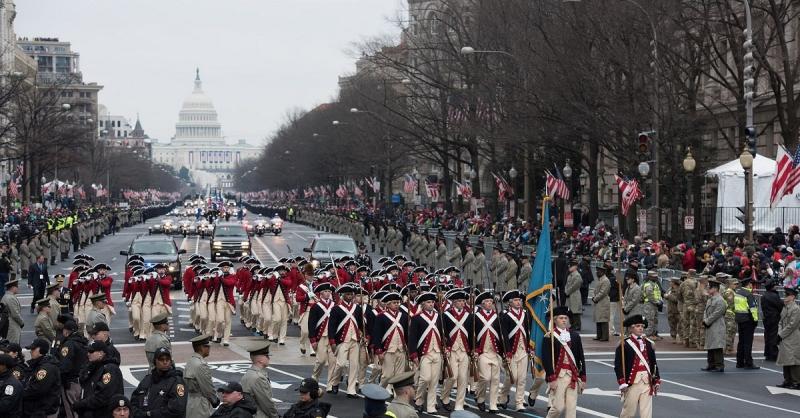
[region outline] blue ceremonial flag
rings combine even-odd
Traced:
[[[537,247],[536,255],[532,269],[526,301],[526,306],[532,317],[532,325],[529,342],[535,350],[535,364],[537,371],[543,372],[541,357],[542,353],[542,344],[544,336],[549,331],[548,318],[548,311],[550,307],[551,292],[553,288],[552,280],[553,276],[552,272],[549,206],[546,202],[543,206],[543,224]]]

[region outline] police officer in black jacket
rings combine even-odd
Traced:
[[[111,400],[116,395],[124,394],[122,373],[119,368],[119,361],[108,355],[106,343],[94,340],[88,347],[89,363],[81,372],[80,382],[83,393],[82,398],[73,405],[73,409],[78,413],[81,418],[96,418],[108,416],[112,406]]]
[[[23,388],[21,383],[12,375],[11,370],[14,366],[16,362],[12,357],[7,354],[0,354],[0,410],[4,418],[18,418],[22,416],[22,402]]]
[[[49,342],[42,338],[37,338],[27,348],[30,352],[31,359],[27,361],[27,372],[22,383],[24,387],[23,398],[23,413],[25,417],[38,418],[44,418],[58,412],[60,404],[61,381],[58,363],[49,353]]]
[[[151,371],[138,385],[131,398],[132,414],[133,418],[152,417],[175,418],[182,418],[186,415],[187,398],[182,373],[173,366],[170,349],[161,346],[154,352],[154,360],[155,366]]]
[[[81,368],[87,363],[88,359],[86,348],[88,343],[86,338],[81,333],[77,331],[78,327],[75,321],[71,319],[67,319],[64,323],[62,331],[63,340],[54,354],[59,363],[59,367],[62,386],[62,402],[65,412],[67,418],[71,418],[77,416],[74,412],[72,405],[80,399],[81,389],[79,381]]]

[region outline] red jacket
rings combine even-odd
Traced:
[[[295,299],[299,306],[299,314],[301,315],[307,311],[315,302],[310,298],[310,293],[311,289],[308,288],[309,285],[305,283],[301,283],[297,288],[295,295]]]
[[[99,286],[105,294],[106,298],[106,303],[113,307],[113,302],[111,296],[111,288],[113,280],[110,276],[104,276],[98,280],[99,282]]]
[[[273,300],[279,287],[283,295],[285,301],[290,303],[289,293],[293,288],[294,282],[292,278],[288,275],[281,277],[277,279],[273,279],[270,285],[270,294]]]
[[[129,283],[132,273],[130,269],[126,268],[125,270],[122,295],[124,300],[128,301],[130,298],[131,293],[131,289],[130,288],[132,283]]]
[[[183,285],[183,289],[188,298],[193,298],[194,286],[195,272],[192,266],[188,266],[184,272],[182,278]]]
[[[225,298],[230,305],[237,306],[234,298],[234,290],[237,284],[238,279],[236,274],[229,274],[223,276],[220,281],[221,281],[222,289],[224,293]]]
[[[245,267],[240,267],[236,272],[236,282],[235,287],[237,292],[241,294],[243,293],[244,289],[252,279],[252,275],[249,270]]]
[[[171,306],[170,290],[172,285],[173,280],[171,275],[167,274],[159,278],[157,285],[160,288],[162,300],[164,301],[165,305]]]

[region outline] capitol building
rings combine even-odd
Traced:
[[[200,186],[223,187],[232,187],[234,169],[241,161],[258,157],[263,148],[248,144],[243,138],[233,145],[226,142],[218,116],[212,101],[203,91],[198,68],[195,79],[193,91],[184,101],[180,111],[175,133],[168,144],[152,143],[152,157],[154,162],[171,166],[177,171],[184,167],[188,169],[195,183]]]

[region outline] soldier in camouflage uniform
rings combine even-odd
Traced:
[[[693,269],[688,272],[686,277],[679,287],[680,297],[683,303],[683,309],[681,313],[682,325],[682,331],[680,334],[684,340],[684,344],[687,348],[696,346],[697,342],[697,334],[698,330],[695,327],[695,313],[698,307],[695,295],[697,284],[695,277],[696,271]]]
[[[726,341],[725,354],[733,354],[734,341],[737,331],[737,324],[735,320],[734,299],[736,290],[739,285],[739,281],[733,277],[729,277],[727,280],[727,286],[723,293],[723,298],[727,304],[727,308],[725,313],[726,335]]]
[[[705,345],[705,327],[702,325],[703,321],[705,306],[708,299],[707,291],[708,277],[704,275],[699,278],[695,292],[695,298],[697,303],[697,307],[695,311],[695,331],[697,336],[696,341],[696,345],[691,348],[695,348],[703,350]]]
[[[682,308],[682,303],[678,300],[680,282],[680,278],[675,277],[670,280],[670,290],[665,294],[664,298],[667,302],[667,311],[670,334],[673,340],[673,343],[677,343],[678,339],[678,335],[683,332],[680,328],[680,323]],[[682,333],[680,337],[683,338]]]

